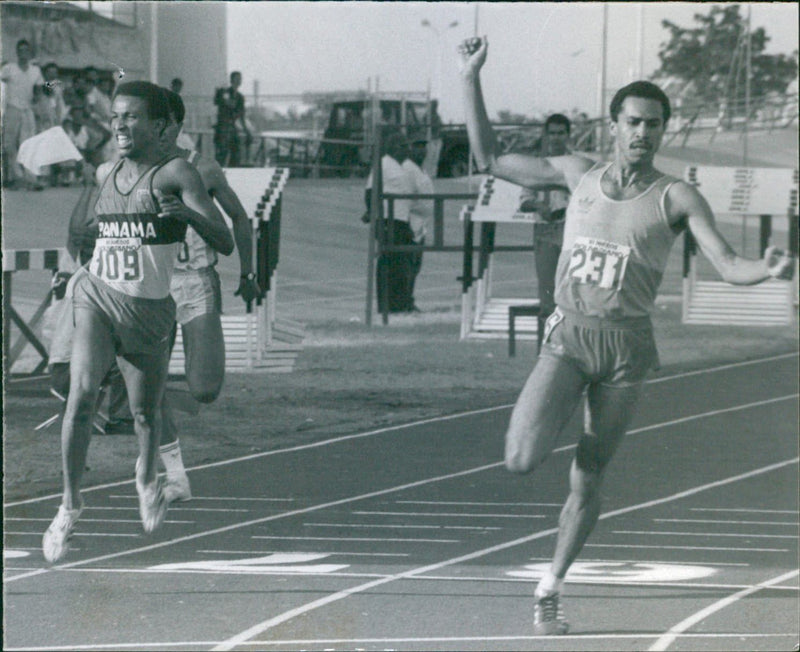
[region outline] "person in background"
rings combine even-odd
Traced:
[[[531,190],[526,193],[520,207],[524,211],[538,212],[546,221],[534,224],[535,263],[541,318],[546,319],[555,309],[554,293],[556,269],[562,246],[564,228],[565,210],[569,200],[569,189]],[[547,117],[543,129],[543,133],[535,148],[535,155],[545,157],[569,155],[570,121],[565,115],[557,113]]]
[[[242,129],[246,141],[250,140],[251,136],[245,120],[245,103],[244,96],[238,90],[242,82],[241,72],[235,71],[230,74],[230,87],[217,89],[214,99],[214,103],[217,107],[217,121],[215,125],[214,141],[216,150],[216,159],[220,166],[236,167],[242,164],[242,150],[238,132],[238,125]]]
[[[426,138],[418,137],[412,141],[406,158],[401,165],[408,175],[413,187],[413,194],[433,194],[434,188],[432,180],[422,167],[426,159],[428,142]],[[412,200],[409,213],[409,223],[411,230],[414,244],[424,246],[427,232],[427,224],[432,219],[433,213],[431,200]],[[408,311],[413,312],[420,312],[415,300],[414,294],[416,279],[421,269],[423,252],[410,252],[409,257],[410,266],[409,275],[409,304]]]
[[[377,260],[376,273],[378,311],[394,313],[411,312],[413,308],[413,299],[410,293],[413,264],[410,253],[406,252],[382,253]],[[398,132],[392,132],[383,141],[381,164],[383,192],[397,194],[414,194],[414,186],[410,176],[402,164],[408,157],[408,144],[404,135]],[[410,245],[414,243],[414,236],[409,221],[411,209],[411,200],[401,199],[393,202],[394,206],[393,225],[390,244],[399,245]],[[373,180],[371,172],[367,180],[365,191],[365,202],[367,210],[362,217],[363,222],[370,223],[371,196]],[[384,202],[383,217],[375,226],[376,237],[382,241],[388,227],[388,202]]]
[[[33,53],[30,43],[24,39],[19,39],[16,44],[17,62],[9,62],[0,68],[0,77],[4,85],[2,127],[2,144],[3,156],[2,160],[3,188],[14,189],[24,188],[34,190],[42,190],[44,186],[36,181],[30,173],[25,172],[16,161],[18,151],[22,142],[36,134],[36,121],[33,107],[35,88],[43,86],[45,81],[40,68],[32,63]]]
[[[181,78],[176,77],[171,80],[170,85],[170,90],[178,95],[180,95],[182,91],[184,84]]]
[[[185,358],[185,376],[193,399],[204,404],[214,402],[221,390],[225,374],[225,345],[221,322],[222,296],[219,274],[216,269],[219,242],[202,238],[192,227],[187,227],[185,238],[180,247],[170,288],[171,294],[176,304],[176,319],[181,329]],[[222,208],[232,222],[234,239],[240,262],[240,282],[235,294],[248,303],[262,295],[256,279],[252,257],[252,228],[247,212],[228,183],[222,170],[215,160],[201,157],[198,152],[183,149],[175,142],[183,126],[185,107],[178,93],[164,89],[170,112],[170,123],[164,133],[164,152],[184,158],[197,169],[208,193]],[[165,497],[168,502],[189,500],[191,496],[190,483],[184,467],[177,430],[166,394],[161,403],[162,429],[159,452],[166,471]]]

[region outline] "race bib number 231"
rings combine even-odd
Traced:
[[[628,246],[598,239],[581,236],[575,239],[572,249],[568,275],[580,283],[594,285],[605,289],[616,290],[621,286],[625,273],[631,250]]]

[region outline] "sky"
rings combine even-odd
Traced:
[[[261,94],[298,94],[309,91],[334,91],[366,89],[369,84],[382,90],[424,92],[430,87],[433,96],[440,98],[440,113],[445,121],[463,121],[456,46],[476,32],[489,38],[489,56],[481,77],[490,118],[502,109],[533,115],[576,108],[598,116],[603,4],[599,2],[501,2],[483,3],[453,2],[228,2],[228,66],[243,72],[245,92],[251,93],[256,79]],[[606,70],[608,93],[635,79],[638,67],[637,29],[640,19],[639,3],[608,3],[608,50]],[[658,48],[669,36],[660,23],[665,18],[684,27],[694,26],[694,13],[708,14],[710,4],[685,2],[649,2],[643,4],[643,37],[642,58],[645,77],[658,67]],[[741,3],[743,16],[751,6],[753,28],[764,27],[771,39],[766,52],[788,54],[798,48],[798,3]]]

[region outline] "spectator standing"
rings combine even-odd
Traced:
[[[413,309],[413,299],[411,295],[413,265],[410,254],[406,252],[382,253],[378,259],[376,272],[378,309],[381,313],[387,310],[392,313],[409,312]],[[383,154],[381,161],[383,192],[397,194],[414,194],[415,188],[412,179],[401,163],[408,158],[408,143],[401,133],[393,133],[387,136],[383,144]],[[392,229],[387,238],[388,244],[399,245],[410,245],[414,243],[414,236],[409,222],[411,211],[411,201],[406,199],[394,200],[394,217]],[[388,203],[384,203],[383,217],[376,226],[376,237],[382,242],[388,228]],[[372,174],[367,179],[365,194],[366,211],[361,220],[368,223],[371,203]]]
[[[11,62],[2,66],[0,76],[4,85],[4,99],[2,129],[3,169],[3,186],[11,190],[21,187],[26,175],[16,161],[17,153],[22,142],[36,134],[36,123],[33,108],[35,86],[44,86],[44,79],[40,68],[32,63],[33,53],[30,43],[24,39],[20,39],[16,45],[17,63]],[[44,187],[34,181],[28,181],[27,188],[40,190]]]
[[[535,263],[541,316],[546,319],[555,309],[554,293],[557,263],[561,252],[564,233],[565,210],[568,204],[570,196],[566,187],[562,190],[530,191],[520,205],[522,210],[538,212],[546,222],[534,224]],[[545,122],[543,134],[535,150],[535,155],[542,157],[563,156],[569,154],[569,142],[571,126],[570,120],[565,115],[556,113],[549,115]]]
[[[432,179],[422,168],[427,154],[427,140],[423,138],[418,138],[412,141],[407,157],[401,165],[408,175],[413,187],[412,194],[432,194],[434,190]],[[432,202],[428,200],[411,200],[409,215],[409,223],[412,233],[413,243],[424,247],[427,230],[427,224],[432,217]],[[421,269],[423,252],[410,252],[409,257],[410,266],[409,275],[409,304],[408,311],[413,312],[420,312],[414,298],[414,292],[416,279]]]
[[[244,97],[238,90],[242,82],[241,72],[235,71],[230,74],[230,86],[226,88],[218,88],[215,94],[214,103],[217,107],[217,121],[215,127],[214,141],[216,152],[216,159],[220,166],[236,167],[241,165],[241,149],[237,127],[237,123],[242,127],[246,141],[250,141],[250,133],[245,121],[245,104]]]
[[[177,77],[171,80],[170,86],[170,90],[175,93],[179,95],[181,94],[184,84],[182,79]]]

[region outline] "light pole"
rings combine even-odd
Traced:
[[[438,59],[436,69],[436,96],[441,102],[441,96],[443,92],[443,32],[458,26],[459,22],[455,20],[451,22],[441,31],[434,26],[428,19],[421,20],[421,26],[431,29],[436,36],[437,41]]]

